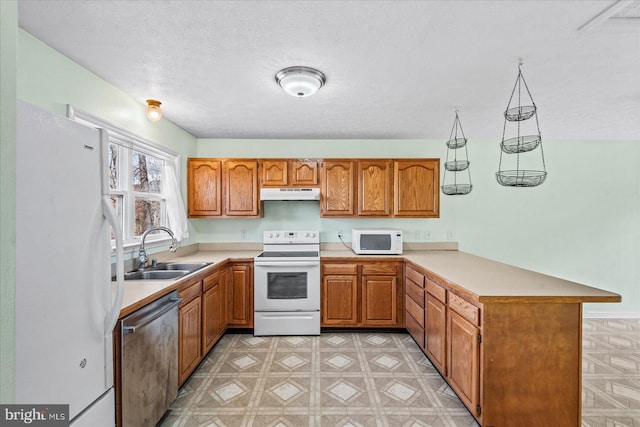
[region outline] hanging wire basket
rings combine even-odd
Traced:
[[[472,184],[452,184],[448,185],[441,185],[442,191],[445,195],[465,195],[470,193],[472,189]]]
[[[446,143],[447,147],[447,156],[444,165],[444,172],[441,189],[444,195],[465,195],[471,192],[472,188],[471,181],[471,177],[469,167],[470,163],[468,159],[467,140],[464,134],[457,110],[456,109],[454,122],[450,134],[449,139]],[[468,183],[458,183],[459,177],[458,172],[467,170]],[[447,171],[453,172],[453,184],[446,184],[447,180]],[[453,160],[449,161],[450,150],[453,150]],[[458,159],[458,155],[462,155],[464,151],[464,159]],[[460,148],[464,148],[460,153],[456,150]]]
[[[521,121],[526,120],[532,117],[536,112],[536,105],[526,105],[524,106],[520,106],[507,109],[504,114],[506,119],[513,122],[516,121]]]
[[[451,149],[458,149],[466,146],[467,140],[467,139],[463,137],[461,138],[455,138],[451,139],[446,143],[448,148]]]
[[[502,151],[508,154],[520,153],[527,152],[533,150],[538,147],[541,141],[541,135],[526,135],[512,138],[505,140],[501,143],[501,147]]]
[[[506,170],[502,171],[496,172],[496,178],[499,183],[504,186],[517,187],[534,187],[543,183],[547,176],[547,171],[527,170]]]
[[[455,161],[449,161],[445,163],[445,167],[447,171],[454,171],[454,172],[466,170],[469,166],[470,162],[467,160],[457,160]]]
[[[518,70],[518,75],[512,91],[504,114],[505,118],[502,137],[499,168],[496,177],[497,181],[501,186],[518,187],[534,187],[543,183],[546,179],[547,175],[544,155],[536,106],[534,102],[521,70],[522,62],[519,63]],[[520,159],[521,153],[526,153],[539,147],[542,164],[542,170],[530,170],[520,169]],[[521,121],[534,118],[537,130],[537,135],[521,135]],[[502,170],[503,153],[509,155],[515,154],[516,170]],[[504,139],[508,121],[517,122],[517,136],[509,139]]]

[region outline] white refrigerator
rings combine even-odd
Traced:
[[[16,199],[15,382],[15,403],[30,404],[69,404],[69,417],[72,426],[115,426],[115,411],[113,377],[112,331],[122,304],[122,241],[117,216],[110,205],[107,163],[108,144],[106,132],[88,127],[18,100],[17,111],[16,177]],[[117,290],[112,297],[110,226],[117,237]]]

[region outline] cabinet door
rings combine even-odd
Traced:
[[[322,285],[322,302],[321,306],[322,318],[322,324],[328,326],[335,326],[339,325],[346,326],[357,326],[357,314],[359,305],[357,299],[357,291],[358,283],[357,276],[337,275],[324,275]]]
[[[266,187],[282,187],[288,185],[288,160],[263,160],[261,163],[261,186]]]
[[[202,352],[204,356],[213,346],[223,331],[220,328],[220,317],[222,317],[224,313],[220,311],[221,306],[220,301],[221,296],[219,283],[204,292],[202,296]]]
[[[257,161],[226,161],[224,166],[225,176],[225,215],[232,216],[257,217],[259,213],[258,180],[257,181],[258,168]]]
[[[179,309],[179,383],[182,384],[194,370],[200,362],[201,351],[201,299],[199,297],[194,299]]]
[[[358,197],[358,203],[357,214],[364,216],[375,216],[388,217],[391,212],[391,194],[392,190],[391,181],[391,165],[390,161],[381,160],[383,161],[358,161],[357,165]]]
[[[432,362],[441,373],[446,376],[446,306],[427,291],[426,296],[425,321],[425,350],[430,357]]]
[[[219,291],[220,295],[219,302],[219,314],[220,312],[219,321],[219,329],[222,333],[226,330],[227,326],[227,315],[228,311],[227,308],[227,299],[228,279],[227,268],[222,268],[219,272]]]
[[[231,265],[229,272],[228,305],[229,312],[228,325],[238,327],[253,327],[253,299],[251,266],[244,264]]]
[[[220,161],[212,159],[200,159],[190,158],[188,161],[188,213],[189,217],[203,217],[220,216],[222,213],[222,201],[221,194],[222,170]]]
[[[466,406],[476,415],[479,401],[479,329],[452,310],[449,310],[448,323],[448,375],[449,383]]]
[[[362,301],[362,322],[364,326],[378,326],[382,325],[391,326],[396,326],[398,323],[398,313],[397,309],[398,295],[396,276],[362,276],[362,288],[363,292]]]
[[[307,186],[314,187],[318,185],[318,160],[290,160],[291,172],[291,185],[296,186]]]
[[[399,217],[439,217],[439,159],[421,159],[419,160],[398,160],[394,161],[394,216]]]
[[[354,216],[354,169],[353,162],[349,161],[323,161],[322,166],[321,189],[321,216]]]

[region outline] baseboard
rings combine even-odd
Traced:
[[[583,318],[630,318],[634,319],[639,318],[640,320],[640,312],[611,312],[589,311],[584,311],[583,314]]]

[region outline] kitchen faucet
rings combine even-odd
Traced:
[[[150,232],[155,231],[164,231],[170,235],[172,240],[169,249],[171,252],[175,252],[177,249],[177,242],[173,233],[169,228],[161,226],[153,226],[145,230],[141,238],[141,242],[139,251],[138,262],[138,269],[144,269],[148,260],[147,255],[145,249],[145,241],[146,237]]]

